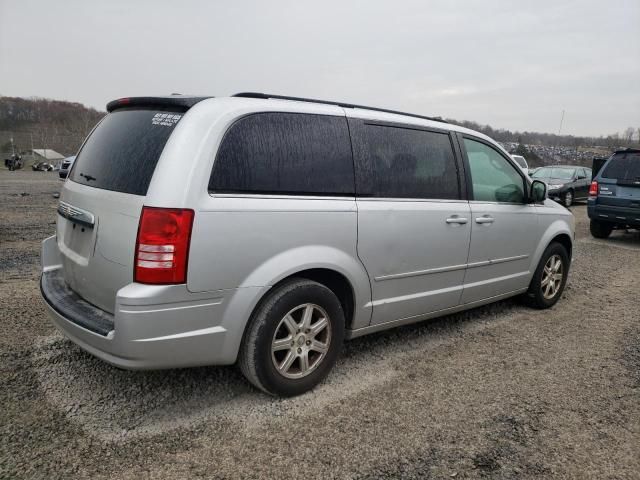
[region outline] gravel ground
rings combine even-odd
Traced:
[[[204,368],[155,372],[129,372],[115,369],[87,355],[55,332],[45,316],[37,285],[39,242],[54,231],[56,201],[52,195],[61,188],[55,173],[0,171],[0,478],[298,478],[640,478],[640,234],[617,232],[606,242],[589,237],[585,204],[572,207],[577,219],[577,239],[571,275],[563,299],[550,311],[533,311],[512,300],[436,320],[356,339],[346,344],[341,359],[328,380],[314,392],[289,400],[272,399],[250,388],[235,368]]]

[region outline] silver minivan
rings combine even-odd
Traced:
[[[536,308],[547,308],[558,302],[568,277],[575,224],[571,212],[546,198],[546,184],[528,178],[503,148],[483,134],[433,118],[348,104],[250,93],[221,98],[177,96],[124,98],[107,104],[108,113],[84,142],[61,192],[55,235],[43,241],[41,291],[52,320],[64,335],[93,355],[124,369],[153,369],[238,363],[249,382],[266,392],[287,397],[312,389],[331,371],[345,339],[467,309],[517,295]]]

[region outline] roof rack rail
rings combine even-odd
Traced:
[[[329,101],[314,99],[299,97],[276,95],[257,92],[242,92],[231,96],[235,97],[265,99],[273,99],[299,101],[300,102],[316,103],[339,106],[345,108],[353,108],[364,109],[381,112],[408,116],[423,119],[445,123],[449,123],[440,117],[430,117],[416,114],[393,110],[366,106],[340,102]]]

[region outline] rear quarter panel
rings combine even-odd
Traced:
[[[289,198],[211,196],[196,217],[192,237],[188,281],[189,290],[195,292],[224,289],[271,286],[289,276],[306,269],[323,268],[334,270],[346,277],[352,285],[355,303],[354,327],[368,325],[371,313],[365,305],[370,301],[370,289],[367,274],[356,255],[357,227],[355,199],[287,197]]]

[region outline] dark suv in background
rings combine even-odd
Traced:
[[[640,228],[640,149],[627,149],[617,151],[608,159],[597,174],[590,186],[587,209],[590,220],[590,230],[592,235],[597,238],[607,238],[614,228]]]

